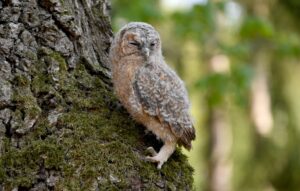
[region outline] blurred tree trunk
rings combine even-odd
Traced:
[[[135,124],[124,110],[119,107],[111,89],[108,52],[112,35],[108,12],[109,6],[107,0],[92,1],[72,0],[0,0],[0,184],[0,190],[132,190],[192,190],[192,169],[187,162],[185,157],[177,150],[160,172],[154,165],[143,161],[144,149],[151,144],[160,144],[152,140],[154,137],[144,136],[143,128]]]
[[[211,109],[210,114],[209,127],[211,130],[211,137],[212,141],[211,141],[210,176],[210,181],[209,190],[214,191],[231,191],[231,186],[232,166],[229,157],[231,149],[231,138],[230,127],[227,120],[228,116],[225,109],[221,107],[216,107]]]
[[[257,132],[262,136],[267,136],[271,132],[273,125],[273,118],[271,108],[271,98],[269,88],[267,69],[269,61],[269,55],[265,48],[257,48],[254,50],[253,61],[254,65],[255,73],[251,86],[251,116],[252,120]]]
[[[219,87],[211,87],[212,92],[208,92],[208,100],[212,100],[214,101],[209,101],[207,111],[208,114],[207,119],[207,124],[209,132],[209,159],[208,164],[209,168],[208,185],[208,190],[215,191],[230,191],[231,187],[232,167],[230,158],[231,146],[231,129],[230,124],[228,119],[229,115],[227,113],[228,109],[224,100],[217,100],[215,93],[214,88],[221,88]],[[213,0],[210,6],[212,6],[211,10],[214,16],[213,31],[210,35],[206,43],[206,49],[204,52],[204,56],[205,61],[208,65],[208,70],[211,75],[227,75],[229,71],[229,62],[227,57],[223,55],[218,55],[218,42],[220,37],[217,35],[221,34],[222,28],[222,22],[224,21],[218,20],[223,16],[220,10],[217,9],[215,4],[219,1]],[[226,95],[222,95],[222,97],[226,97]],[[227,84],[222,84],[225,86]]]
[[[252,60],[254,67],[255,73],[254,78],[252,82],[251,93],[251,117],[257,132],[260,134],[258,135],[266,136],[270,133],[273,127],[273,119],[271,107],[271,98],[269,89],[268,79],[268,75],[267,71],[269,70],[270,57],[268,49],[268,42],[263,39],[254,39],[253,43],[252,56]],[[268,19],[270,10],[269,6],[270,2],[268,1],[262,2],[257,0],[248,5],[248,12],[252,15],[258,17],[262,19]]]

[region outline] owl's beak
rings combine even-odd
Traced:
[[[142,52],[144,56],[145,54],[145,57],[149,57],[150,53],[150,50],[149,49],[145,47],[146,48],[142,48]]]

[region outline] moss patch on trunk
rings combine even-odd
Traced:
[[[68,71],[64,58],[59,53],[50,50],[39,60],[31,71],[31,78],[21,75],[16,77],[14,101],[18,106],[14,113],[20,112],[13,120],[22,126],[27,115],[36,120],[28,130],[17,134],[17,128],[12,128],[12,135],[6,137],[3,141],[4,148],[0,158],[0,179],[5,189],[11,189],[18,186],[26,189],[42,182],[49,188],[57,190],[87,190],[91,189],[108,190],[121,190],[138,188],[148,190],[190,190],[192,186],[192,169],[187,162],[186,158],[178,148],[161,170],[157,170],[155,165],[144,160],[145,150],[148,146],[159,147],[160,143],[152,136],[145,135],[143,127],[135,123],[124,109],[118,106],[118,103],[109,86],[103,83],[99,76],[90,74],[83,63],[79,63],[75,69]]]

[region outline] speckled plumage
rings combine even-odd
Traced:
[[[189,112],[189,104],[188,95],[186,90],[184,84],[177,75],[164,61],[161,51],[161,44],[158,32],[149,24],[138,22],[132,22],[123,27],[116,35],[111,47],[110,56],[112,68],[114,88],[117,96],[123,105],[136,120],[144,125],[150,130],[165,143],[157,154],[152,147],[147,149],[152,153],[153,157],[146,157],[149,161],[158,163],[158,169],[163,165],[174,151],[177,143],[188,149],[191,149],[191,141],[195,139],[195,132]]]

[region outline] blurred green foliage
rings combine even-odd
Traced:
[[[217,105],[222,103],[228,94],[232,96],[237,104],[246,106],[248,102],[247,97],[251,79],[253,75],[253,71],[252,68],[246,65],[237,65],[232,68],[230,75],[226,74],[214,73],[215,74],[206,75],[196,82],[196,88],[203,89],[208,94],[206,99],[210,105]]]
[[[212,32],[213,32],[215,26],[214,23],[213,8],[210,3],[204,6],[198,5],[193,6],[191,11],[183,12],[176,12],[171,15],[171,19],[176,22],[174,23],[176,24],[174,28],[175,33],[177,36],[177,38],[190,38],[198,40],[205,40],[207,35],[208,35]]]
[[[255,39],[270,39],[274,37],[274,30],[272,24],[268,21],[262,18],[258,17],[247,17],[242,24],[240,31],[240,34],[239,34],[242,39],[250,40]]]
[[[163,17],[159,4],[159,0],[151,0],[153,1],[146,0],[112,0],[113,9],[112,7],[113,26],[116,27],[117,21],[117,19],[124,19],[128,21],[139,21],[150,22],[152,23],[158,21]]]
[[[135,0],[112,0],[112,21],[116,30],[128,21],[142,21],[151,23],[158,29],[162,37],[164,54],[169,64],[173,66],[187,83],[193,103],[193,112],[197,122],[198,137],[190,157],[196,171],[195,176],[196,190],[211,190],[211,166],[213,158],[208,150],[212,149],[213,136],[209,131],[207,120],[211,118],[209,108],[219,107],[228,112],[227,120],[230,128],[232,146],[227,157],[232,167],[232,171],[230,179],[231,190],[270,190],[295,191],[300,189],[300,155],[298,143],[300,143],[300,91],[299,87],[300,75],[300,22],[300,0],[267,0],[263,1],[239,0],[235,1],[225,0],[210,0],[201,4],[196,4],[187,9],[177,9],[171,10],[167,7],[163,7],[161,1]],[[251,116],[252,98],[253,91],[251,87],[254,80],[262,70],[267,80],[267,90],[271,99],[271,111],[273,122],[271,131],[266,135],[260,134]],[[211,67],[212,58],[217,55],[224,55],[229,61],[229,67],[223,71],[216,72]]]

